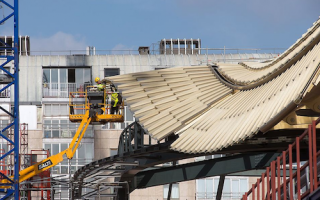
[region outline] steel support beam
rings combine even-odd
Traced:
[[[249,170],[265,168],[280,154],[278,153],[261,153],[259,154],[242,154],[238,155],[219,158],[197,162],[154,170],[148,170],[137,173],[130,185],[130,192],[136,189],[144,188],[178,182],[186,181],[208,177],[215,176],[225,175]]]
[[[216,200],[221,200],[222,196],[223,188],[225,179],[225,175],[221,175],[219,179],[219,182],[217,190]]]

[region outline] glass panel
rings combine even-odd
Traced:
[[[44,107],[44,115],[47,116],[48,116],[52,115],[51,108],[51,104],[45,104]]]
[[[248,183],[247,179],[240,179],[240,192],[243,193],[248,191]]]
[[[169,185],[167,184],[163,186],[163,197],[166,198],[167,198],[169,189]]]
[[[43,69],[43,83],[49,83],[50,81],[50,69]]]
[[[106,77],[118,75],[120,74],[120,69],[118,68],[105,68],[104,71],[104,76]]]
[[[58,69],[51,69],[51,83],[58,83]]]
[[[59,115],[57,116],[61,115],[60,112],[59,104],[52,104],[52,115],[56,116]]]
[[[59,138],[60,137],[59,132],[59,130],[52,130],[52,137],[55,138]]]
[[[5,152],[9,151],[8,150],[8,145],[6,144],[2,144],[2,147]]]
[[[59,129],[59,120],[52,120],[52,129]]]
[[[61,143],[61,151],[63,151],[67,149],[68,148],[68,144],[66,143]]]
[[[207,155],[209,156],[205,156],[205,160],[208,160],[213,158],[213,156],[211,155]]]
[[[125,123],[121,123],[121,129],[125,129]]]
[[[172,184],[172,187],[171,198],[179,198],[179,184]]]
[[[115,129],[115,123],[111,122],[109,126],[110,126],[110,129]]]
[[[3,120],[1,121],[3,126],[4,127],[5,127],[9,124],[9,120]]]
[[[60,83],[67,83],[67,69],[59,69],[60,71]]]
[[[206,178],[206,197],[210,199],[213,199],[213,191],[214,193],[213,188],[213,179],[208,178],[207,180]]]
[[[64,174],[68,174],[68,166],[61,166],[61,173]]]
[[[93,160],[94,156],[94,148],[92,143],[88,143],[87,142],[86,147],[85,157],[87,161],[86,163],[88,163],[88,161],[91,162]]]
[[[85,164],[85,157],[86,149],[84,144],[82,144],[78,150],[78,164],[81,165]]]
[[[60,172],[60,168],[58,166],[54,166],[51,171],[53,174],[59,174]]]
[[[214,186],[213,190],[214,192],[214,196],[216,196],[216,192],[218,187],[219,182],[219,178],[215,178],[214,181]]]
[[[51,120],[44,120],[44,128],[47,129],[51,129]]]
[[[60,126],[62,130],[64,130],[68,129],[68,120],[60,120]]]
[[[51,154],[54,155],[59,153],[59,144],[52,144],[52,150]]]
[[[71,165],[76,165],[78,156],[77,157],[78,153],[78,150],[80,149],[77,149],[75,154],[73,158],[72,160],[71,158]]]
[[[60,120],[61,133],[61,137],[62,137],[66,138],[71,136],[70,131],[68,129],[68,120]]]
[[[231,185],[230,178],[225,178],[223,192],[223,197],[226,198],[230,198],[231,196]]]
[[[233,200],[235,197],[235,199],[239,199],[240,195],[239,190],[239,180],[235,179],[237,180],[232,180],[232,196]]]
[[[47,138],[51,138],[52,137],[51,134],[51,130],[45,130],[44,133],[44,137]]]
[[[90,83],[91,83],[91,70],[87,68],[85,68],[84,71],[84,83],[87,83],[85,82]]]
[[[83,68],[79,68],[81,69],[75,69],[76,74],[75,78],[77,79],[75,80],[77,84],[84,84],[83,72]]]
[[[198,198],[205,198],[205,188],[206,190],[205,185],[205,179],[201,179],[197,180],[197,187],[198,191],[197,189],[197,194]]]
[[[60,115],[68,115],[69,113],[69,108],[67,104],[60,104]]]
[[[76,170],[76,167],[75,166],[71,166],[71,174],[74,174]]]
[[[51,154],[51,144],[45,144],[44,148],[45,150],[49,150],[50,154]]]

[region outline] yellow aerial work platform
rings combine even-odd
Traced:
[[[75,122],[81,122],[68,148],[55,155],[53,155],[19,172],[19,181],[20,183],[38,174],[55,166],[63,161],[65,157],[72,159],[85,133],[89,124],[104,124],[108,122],[123,122],[124,120],[123,114],[124,106],[123,101],[120,100],[120,104],[115,104],[112,106],[118,106],[112,109],[117,110],[116,113],[111,113],[111,99],[110,97],[112,93],[105,88],[101,91],[95,87],[91,86],[92,87],[87,87],[86,91],[72,92],[70,94],[70,100],[69,104],[70,108],[70,114],[69,112],[70,121]],[[4,178],[0,179],[0,183],[4,184],[12,181],[13,177],[9,177],[5,176]],[[0,188],[9,188],[5,184],[4,186],[0,186]]]
[[[69,96],[69,118],[71,122],[78,122],[80,123],[85,115],[86,111],[89,110],[89,116],[92,118],[91,123],[97,122],[103,124],[110,122],[124,122],[124,105],[123,100],[119,106],[116,113],[111,113],[111,96],[112,92],[105,90],[101,91],[97,88],[93,86],[88,86],[85,91],[79,92],[71,92]]]

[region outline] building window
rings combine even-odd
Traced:
[[[10,157],[12,156],[8,156],[0,160],[0,170],[4,170],[8,169],[8,161],[9,157]],[[7,143],[0,143],[0,157],[4,155],[4,154],[8,152],[8,147]]]
[[[44,137],[45,138],[73,138],[80,124],[78,123],[70,122],[68,118],[59,119],[55,118],[46,118],[43,123]],[[93,127],[92,125],[88,125],[88,127],[83,137],[88,138],[92,138],[93,136]]]
[[[69,108],[68,104],[45,104],[43,105],[44,107],[44,116],[68,116],[69,114]]]
[[[73,158],[70,160],[71,164],[71,168],[69,168],[69,161],[66,159],[57,165],[53,167],[51,172],[54,174],[69,174],[69,169],[71,174],[75,173],[76,170],[82,166],[89,163],[93,161],[94,155],[94,147],[93,143],[84,143],[82,142],[79,146]],[[44,149],[50,151],[50,155],[55,155],[68,148],[69,144],[70,143],[44,143]]]
[[[43,97],[55,97],[68,98],[70,92],[83,92],[85,87],[88,85],[91,85],[91,68],[43,68]]]
[[[0,93],[0,98],[6,98],[10,97],[10,93],[11,87],[8,88]],[[1,84],[0,86],[0,90],[1,89],[7,86],[7,84]],[[0,69],[0,74],[7,74],[5,71],[1,70]],[[10,72],[10,68],[8,67],[4,67],[4,69]]]
[[[226,178],[225,178],[222,195],[222,199],[240,199],[244,193],[248,191],[248,178],[244,177],[228,177]],[[196,196],[197,199],[214,199],[216,198],[219,181],[219,177],[213,177],[215,178],[198,179],[196,182],[197,187]]]
[[[120,75],[120,69],[118,68],[104,68],[104,77],[108,77],[113,76]]]
[[[179,184],[177,183],[173,184],[172,183],[171,195],[171,199],[174,200],[178,200],[179,198]],[[163,196],[164,200],[166,200],[168,196],[169,188],[169,184],[167,184],[163,186]]]
[[[0,119],[0,126],[1,132],[4,136],[8,137],[8,133],[9,129],[5,130],[7,131],[2,132],[2,130],[6,128],[9,124],[9,120]],[[1,137],[2,141],[5,141],[6,143],[6,140]]]

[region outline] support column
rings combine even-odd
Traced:
[[[219,182],[217,190],[216,200],[221,200],[222,196],[222,193],[225,179],[225,175],[221,175],[219,179]]]

